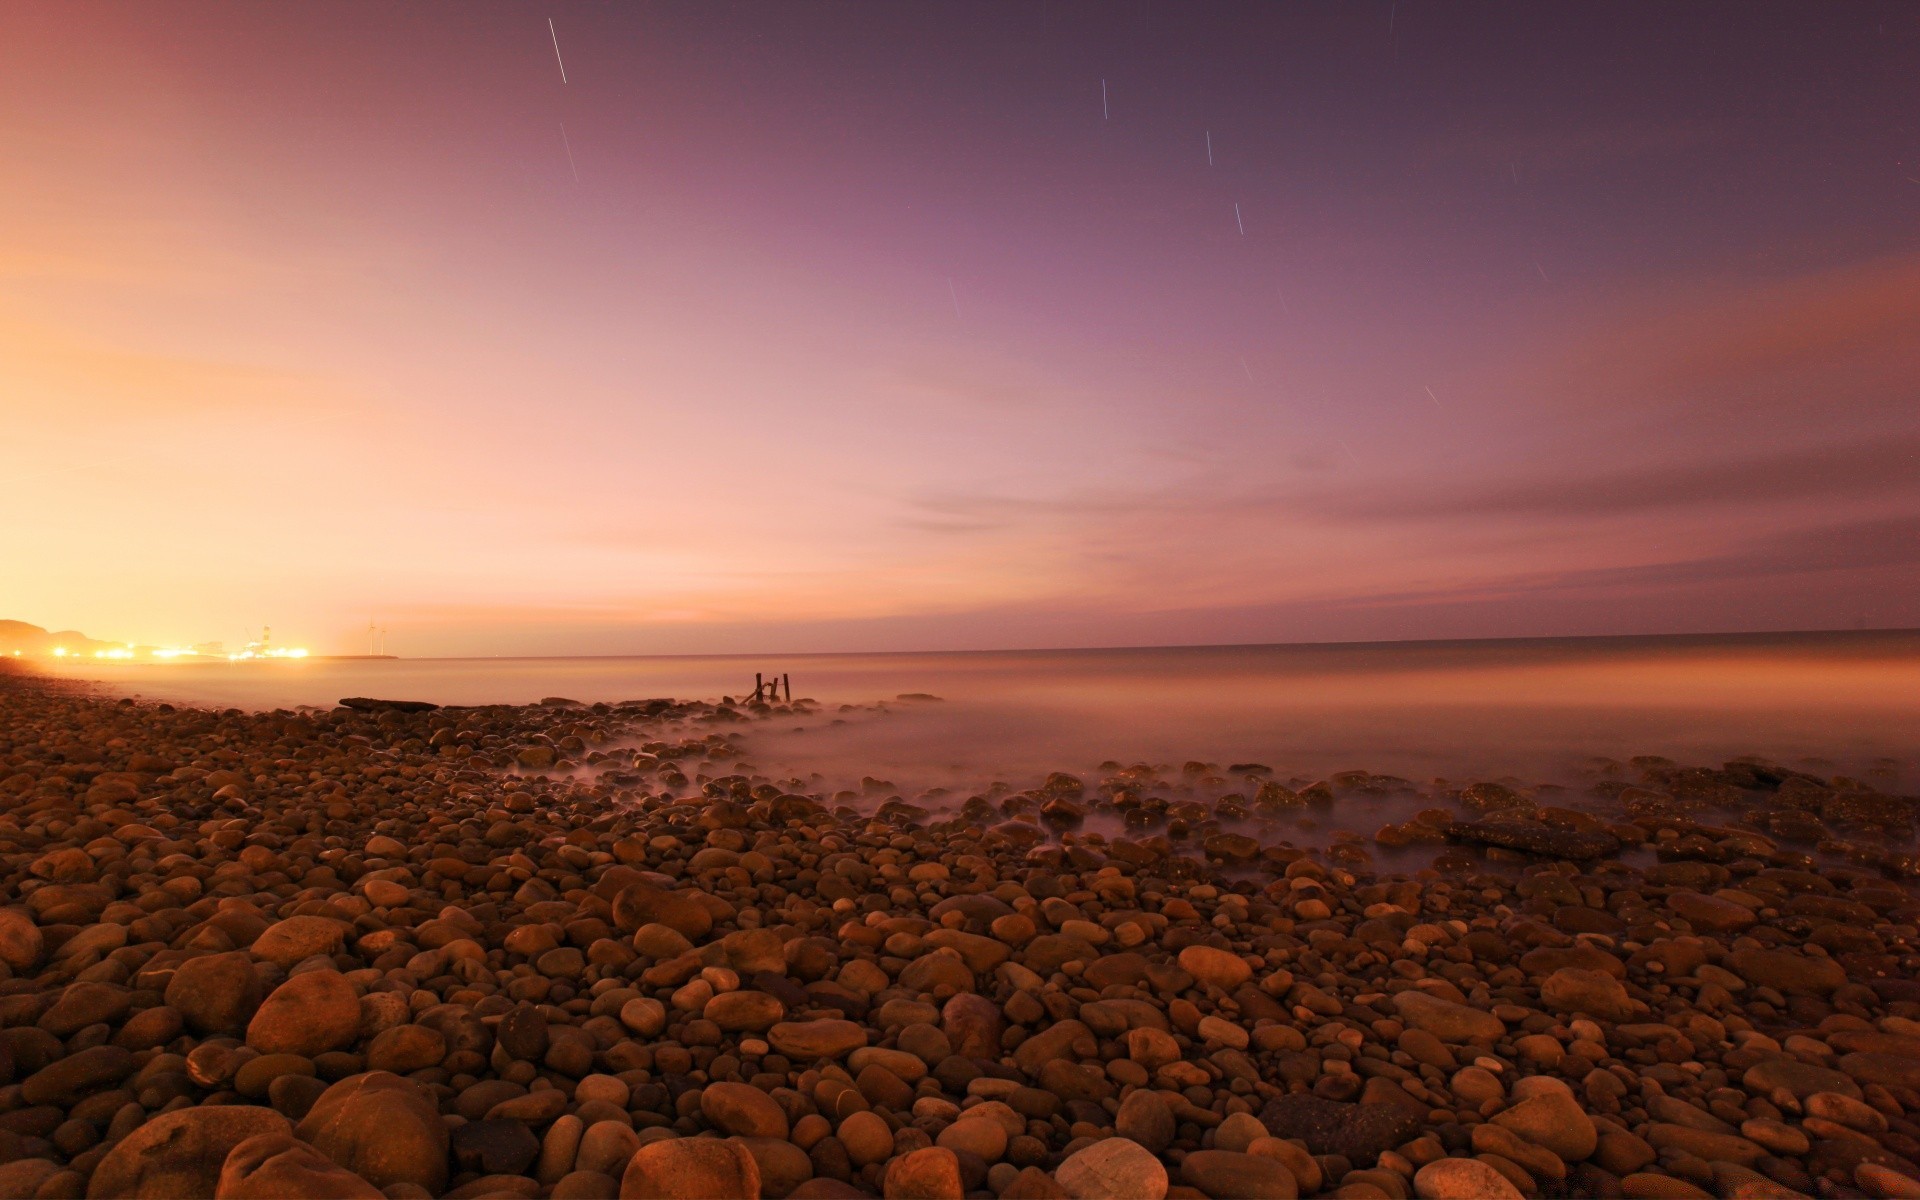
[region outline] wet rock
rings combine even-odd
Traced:
[[[1534,822],[1520,821],[1483,821],[1479,822],[1452,822],[1443,827],[1444,836],[1450,841],[1484,845],[1525,852],[1545,857],[1578,861],[1609,857],[1618,853],[1623,845],[1618,838],[1604,832],[1560,829]]]

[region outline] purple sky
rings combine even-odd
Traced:
[[[148,642],[227,638],[263,623],[319,649],[354,650],[371,616],[403,654],[961,648],[1920,625],[1920,8],[1903,4],[799,4],[10,4],[0,11],[0,498],[11,530],[0,615]]]

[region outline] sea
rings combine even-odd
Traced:
[[[738,726],[743,757],[774,778],[810,778],[834,787],[877,778],[902,789],[1030,786],[1050,772],[1097,773],[1102,763],[1265,765],[1280,779],[1314,779],[1357,769],[1427,783],[1481,780],[1569,784],[1650,755],[1698,766],[1751,755],[1826,776],[1843,775],[1889,791],[1920,791],[1920,631],[1848,632],[977,652],[618,657],[324,659],[222,663],[81,662],[61,669],[112,694],[247,709],[326,707],[349,695],[475,705],[563,698],[588,703],[668,697],[716,700],[751,695],[756,674],[786,677],[794,697],[818,701],[812,712],[778,714]]]

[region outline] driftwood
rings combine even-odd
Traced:
[[[785,672],[771,679],[766,678],[764,673],[757,672],[755,676],[755,687],[752,702],[779,701],[784,697],[786,702],[791,703],[792,697],[790,679]]]

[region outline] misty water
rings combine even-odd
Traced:
[[[590,703],[661,697],[717,699],[751,693],[755,672],[789,674],[794,696],[820,701],[818,712],[744,724],[741,745],[752,766],[776,777],[811,777],[836,787],[879,776],[909,795],[926,787],[1030,786],[1048,771],[1095,772],[1102,761],[1180,766],[1190,761],[1264,764],[1279,778],[1315,779],[1354,768],[1419,781],[1485,779],[1568,783],[1593,776],[1597,760],[1652,754],[1709,766],[1744,754],[1911,791],[1920,766],[1920,632],[1857,633],[969,653],[290,661],[225,664],[79,663],[66,671],[121,693],[192,703],[258,708],[321,705],[358,695],[460,704],[525,703],[556,695]],[[939,700],[899,700],[916,692]]]

